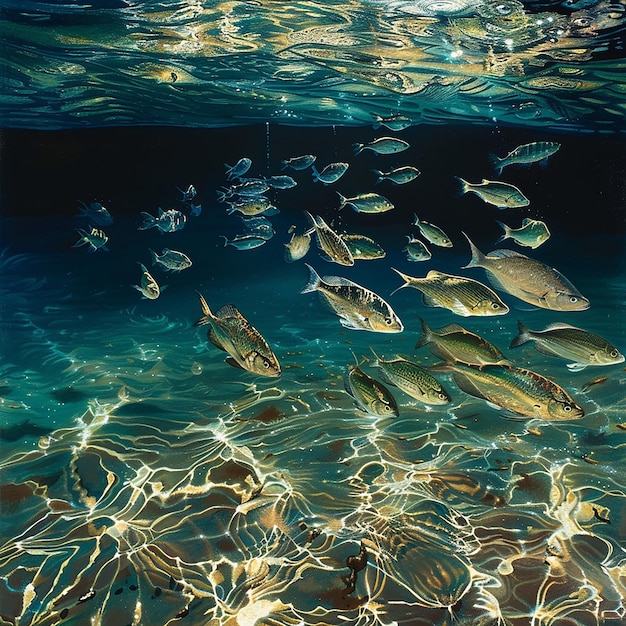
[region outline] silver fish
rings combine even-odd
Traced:
[[[417,225],[421,233],[429,242],[441,247],[452,247],[453,245],[450,239],[442,229],[437,226],[419,219],[415,213],[414,218],[413,225]]]
[[[506,239],[510,238],[520,245],[532,248],[537,248],[550,238],[550,233],[546,224],[542,221],[529,218],[523,218],[521,227],[517,229],[512,228],[501,222],[496,220],[499,225],[503,228],[504,234],[495,242],[497,243]]]
[[[321,182],[325,185],[333,183],[340,179],[345,173],[348,170],[349,164],[344,162],[336,162],[330,164],[323,168],[321,172],[318,171],[314,164],[312,167],[312,174],[314,182]]]
[[[251,158],[246,157],[242,157],[232,166],[225,164],[226,171],[226,175],[228,180],[232,180],[236,178],[240,178],[248,172],[252,164]]]
[[[138,290],[144,298],[151,299],[153,300],[158,298],[161,292],[165,287],[161,289],[156,281],[149,272],[147,268],[143,264],[139,263],[142,273],[140,285],[132,285],[132,287]]]
[[[271,223],[263,214],[259,216],[247,217],[240,216],[241,221],[248,234],[267,240],[271,239],[274,235],[275,231]]]
[[[511,250],[503,249],[493,251],[488,255],[484,255],[472,242],[467,235],[463,233],[469,242],[472,256],[471,261],[462,269],[480,267],[486,271],[487,277],[493,286],[526,302],[542,308],[561,311],[585,311],[590,305],[589,301],[557,270],[538,261]]]
[[[355,155],[359,154],[364,150],[370,150],[377,154],[393,154],[401,152],[409,148],[410,144],[403,140],[391,137],[380,137],[366,144],[362,143],[357,143],[353,144],[353,150]]]
[[[512,164],[528,164],[545,160],[549,157],[557,152],[561,146],[560,143],[549,141],[541,141],[521,145],[510,152],[505,157],[500,158],[493,154],[489,156],[495,167],[498,174],[500,174],[504,168]]]
[[[316,156],[308,154],[304,155],[281,160],[281,170],[286,170],[284,169],[290,168],[294,170],[302,170],[306,169],[312,165],[316,160]]]
[[[267,243],[267,239],[251,234],[246,234],[242,235],[238,235],[229,240],[225,235],[220,235],[224,240],[224,247],[230,245],[239,250],[250,250],[261,246]]]
[[[82,229],[76,229],[76,232],[80,235],[80,239],[71,247],[80,247],[84,245],[88,245],[88,252],[94,252],[97,250],[109,251],[106,245],[108,237],[102,230],[89,226],[89,232]]]
[[[141,212],[142,222],[137,230],[144,230],[157,227],[160,232],[165,233],[175,232],[181,230],[186,225],[186,216],[180,211],[173,209],[168,209],[166,212],[159,208],[157,218],[145,212]]]
[[[291,239],[288,243],[285,244],[285,261],[289,263],[293,262],[302,258],[309,252],[311,240],[310,233],[306,233],[299,235],[293,232]]]
[[[412,119],[402,114],[390,115],[392,116],[383,117],[379,115],[376,115],[376,120],[373,125],[376,130],[382,126],[394,131],[400,131],[410,127],[413,123]]]
[[[382,213],[392,210],[395,206],[386,198],[378,194],[369,192],[358,194],[351,198],[344,197],[341,193],[337,192],[340,200],[340,209],[346,206],[351,206],[355,212],[366,213]]]
[[[79,207],[79,213],[77,217],[85,217],[89,219],[91,223],[95,224],[98,226],[107,226],[113,224],[113,219],[109,211],[101,204],[97,202],[93,202],[88,205],[78,199]]]
[[[321,216],[313,216],[308,211],[304,211],[310,221],[317,236],[317,244],[322,253],[324,259],[346,266],[350,266],[354,265],[354,259],[347,245],[339,235],[327,225]]]
[[[424,243],[418,239],[407,235],[408,244],[403,250],[406,252],[407,260],[414,262],[419,262],[428,260],[432,258],[432,254]]]
[[[605,339],[591,332],[563,323],[555,323],[540,331],[533,331],[527,328],[523,323],[518,321],[519,334],[512,341],[510,347],[514,348],[532,341],[539,352],[573,361],[566,366],[572,371],[579,371],[590,365],[601,366],[620,364],[625,361],[624,355]]]
[[[376,169],[371,170],[378,177],[374,184],[379,184],[384,180],[388,180],[397,185],[405,184],[411,182],[421,175],[421,171],[412,166],[403,166],[386,172]]]
[[[364,330],[375,332],[397,333],[403,330],[403,324],[388,303],[375,293],[345,278],[334,276],[327,276],[322,279],[309,264],[305,264],[310,272],[310,279],[306,286],[301,290],[302,294],[318,291],[321,299],[339,316],[341,325],[352,330]]]
[[[512,208],[516,208],[528,206],[530,202],[516,186],[510,184],[498,181],[491,181],[484,179],[479,183],[472,184],[459,177],[455,177],[461,184],[461,189],[460,194],[462,195],[468,192],[472,192],[479,196],[486,203],[491,204],[501,209]]]
[[[191,259],[184,253],[164,248],[160,256],[155,252],[149,248],[153,261],[154,265],[160,265],[167,271],[179,272],[190,267],[192,263]]]
[[[190,184],[186,190],[176,187],[182,195],[181,202],[190,202],[194,199],[197,194],[197,192],[194,185]]]
[[[271,188],[275,189],[279,189],[283,190],[295,187],[297,183],[291,176],[283,175],[274,175],[265,179],[267,183]]]

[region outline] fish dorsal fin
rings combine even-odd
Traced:
[[[547,326],[544,330],[545,331],[549,331],[566,329],[583,330],[579,328],[563,322],[556,322]]]
[[[234,304],[227,304],[220,308],[214,316],[220,318],[235,317],[245,319]]]
[[[439,335],[446,335],[456,333],[465,333],[469,332],[457,323],[452,323],[438,329],[434,332]]]
[[[491,252],[486,256],[489,258],[508,258],[513,257],[530,258],[520,253],[512,250],[504,249],[499,249]]]
[[[431,280],[444,278],[448,276],[448,275],[442,272],[435,270],[430,270],[426,276],[425,278]]]
[[[359,285],[348,279],[342,277],[336,276],[325,276],[321,279],[328,285],[333,286],[346,286],[362,288]]]

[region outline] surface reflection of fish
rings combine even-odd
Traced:
[[[403,330],[402,323],[389,304],[375,293],[345,278],[334,276],[327,276],[322,279],[310,265],[306,264],[310,272],[310,278],[308,284],[302,289],[301,294],[318,291],[321,298],[339,317],[341,325],[351,330],[365,330],[375,332],[388,332],[397,333]]]
[[[496,220],[499,225],[503,228],[504,234],[495,242],[497,243],[506,239],[510,238],[520,245],[532,248],[537,248],[550,238],[550,233],[545,223],[541,221],[528,218],[523,218],[521,227],[517,229],[512,228],[503,223]]]
[[[416,214],[414,214],[414,218],[413,225],[417,225],[421,233],[429,242],[441,247],[452,247],[453,245],[450,239],[442,229],[437,226],[427,222],[420,220]]]
[[[421,172],[416,168],[412,166],[403,166],[386,172],[376,169],[371,170],[378,177],[374,184],[379,184],[384,180],[388,180],[397,185],[400,185],[408,183],[420,176]]]
[[[347,393],[352,397],[359,408],[363,411],[372,415],[382,417],[397,417],[399,413],[396,402],[391,393],[384,385],[362,371],[358,365],[348,366],[348,372],[344,379],[345,388]]]
[[[432,256],[426,245],[422,241],[411,236],[406,236],[408,241],[407,246],[403,249],[406,253],[407,260],[414,262],[426,261],[432,258]]]
[[[356,234],[342,234],[340,236],[347,245],[352,255],[355,260],[372,260],[384,258],[386,254],[385,250],[373,239],[364,235]]]
[[[294,170],[302,170],[306,169],[312,165],[316,160],[316,156],[308,154],[281,160],[281,170],[285,169],[290,168]]]
[[[491,204],[501,209],[510,208],[515,208],[528,206],[530,202],[518,188],[510,184],[498,181],[491,181],[484,179],[479,183],[470,183],[457,176],[457,180],[461,183],[461,189],[460,194],[462,195],[468,192],[472,192],[479,196],[484,202]]]
[[[520,416],[538,418],[546,420],[570,420],[584,417],[584,412],[562,388],[552,381],[535,372],[503,364],[472,365],[459,362],[438,367],[436,369],[452,371],[456,383],[463,391],[475,397],[484,399],[497,406]]]
[[[422,299],[426,306],[446,308],[454,313],[465,317],[470,316],[489,316],[506,314],[509,310],[495,292],[485,285],[472,279],[448,274],[434,270],[431,270],[424,278],[412,277],[392,268],[404,280],[404,284],[397,288],[412,287],[422,292]]]
[[[191,266],[193,261],[184,253],[164,248],[160,257],[157,253],[150,249],[150,252],[153,260],[153,264],[161,265],[166,271],[170,271],[179,272]]]
[[[455,323],[446,326],[435,330],[430,328],[426,322],[420,317],[422,334],[414,348],[418,349],[428,344],[432,354],[446,361],[460,361],[470,364],[491,364],[505,362],[505,358],[501,351],[485,339],[467,330]]]
[[[391,210],[395,207],[389,200],[382,195],[370,192],[358,194],[356,196],[349,198],[344,197],[341,193],[337,192],[340,200],[340,209],[346,206],[351,206],[355,212],[364,213],[383,213]]]
[[[249,170],[252,164],[251,158],[246,157],[242,157],[232,166],[225,164],[227,178],[229,181],[234,179],[239,178],[246,174]]]
[[[169,233],[181,230],[185,226],[187,217],[182,212],[174,209],[168,209],[166,212],[159,208],[157,218],[146,212],[141,212],[142,222],[137,230],[147,230],[156,226],[161,233]]]
[[[321,182],[325,185],[333,183],[340,179],[345,173],[348,170],[349,164],[344,162],[336,162],[328,165],[320,171],[318,171],[314,164],[312,167],[312,174],[314,182]]]
[[[545,160],[558,151],[561,145],[560,143],[549,141],[541,141],[522,145],[509,152],[505,157],[500,158],[492,154],[490,158],[495,167],[499,175],[506,166],[514,164],[528,164]]]
[[[257,329],[253,327],[234,305],[230,304],[224,306],[216,314],[212,313],[204,297],[199,293],[199,297],[203,315],[194,325],[198,326],[207,324],[211,326],[208,332],[208,340],[218,348],[228,353],[231,357],[227,362],[255,374],[270,377],[278,377],[281,373],[281,368],[277,358],[266,341]]]
[[[413,121],[412,119],[402,114],[390,115],[392,116],[383,117],[379,115],[376,115],[376,120],[372,126],[377,129],[383,126],[391,130],[396,131],[404,130],[405,129],[412,125]]]
[[[567,311],[581,311],[589,308],[589,301],[558,271],[538,261],[511,250],[503,249],[492,251],[489,255],[485,255],[473,244],[469,238],[465,235],[470,245],[472,257],[466,268],[480,267],[484,269],[490,282],[496,287],[524,301],[539,307],[552,310]]]
[[[318,248],[322,251],[324,259],[346,266],[350,266],[354,265],[354,259],[347,245],[339,235],[327,225],[325,221],[319,216],[313,216],[307,211],[304,212],[310,221],[316,234]]]
[[[383,360],[374,352],[376,359],[376,364],[382,371],[387,381],[396,386],[411,397],[429,405],[440,405],[448,403],[452,400],[448,393],[434,376],[418,365],[405,359],[398,357],[392,360]]]
[[[539,331],[533,331],[527,328],[522,322],[518,322],[519,334],[512,340],[510,348],[514,348],[532,341],[539,352],[573,361],[566,366],[573,371],[579,371],[590,365],[602,366],[622,363],[625,359],[624,355],[605,339],[593,333],[560,322],[549,325],[546,329]]]
[[[113,219],[110,213],[101,203],[93,202],[88,205],[78,199],[79,205],[79,213],[77,217],[85,217],[89,219],[90,223],[96,224],[98,226],[107,226],[113,224]]]
[[[88,252],[94,252],[100,249],[104,251],[109,251],[106,245],[108,237],[102,230],[89,226],[89,232],[82,229],[76,229],[76,231],[80,236],[80,238],[72,247],[76,248],[85,245],[89,245]]]
[[[310,248],[311,238],[309,232],[299,235],[293,231],[294,226],[290,231],[292,234],[291,240],[285,245],[285,258],[286,262],[291,263],[304,257],[308,252]]]
[[[142,273],[140,285],[131,285],[141,293],[143,297],[152,300],[156,299],[160,296],[161,290],[157,282],[149,272],[147,268],[143,264],[139,263]]]
[[[364,143],[357,143],[353,144],[353,149],[355,156],[366,150],[370,150],[377,154],[393,154],[401,152],[409,148],[410,144],[403,140],[391,137],[380,137],[366,144]]]

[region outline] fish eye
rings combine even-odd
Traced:
[[[496,302],[492,302],[491,307],[492,309],[496,310],[500,308],[500,305]]]
[[[443,400],[447,399],[446,395],[443,393],[439,393],[438,395],[439,399]]]
[[[610,356],[613,357],[617,357],[619,353],[618,352],[617,350],[613,350],[610,352]]]
[[[384,319],[386,325],[390,326],[392,324],[393,320],[390,318],[388,317]]]
[[[569,302],[571,303],[575,303],[579,301],[579,299],[575,296],[570,296],[569,298]]]
[[[572,410],[572,406],[568,404],[565,404],[563,408],[565,412],[571,412]]]
[[[269,361],[265,359],[263,361],[263,366],[265,369],[269,369],[270,365]]]

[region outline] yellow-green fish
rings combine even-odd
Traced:
[[[132,285],[132,287],[139,291],[144,298],[151,299],[153,300],[159,298],[161,291],[166,287],[160,288],[157,282],[144,265],[139,263],[142,273],[140,285]]]
[[[325,259],[345,266],[350,266],[354,265],[354,259],[345,241],[333,230],[326,223],[320,216],[313,216],[307,210],[305,213],[309,219],[316,235],[318,247],[322,252]]]
[[[301,293],[309,293],[317,290],[321,298],[339,317],[341,325],[352,330],[365,330],[375,332],[397,333],[403,330],[403,324],[388,303],[375,293],[347,279],[336,276],[326,276],[322,279],[309,264],[305,264],[310,272],[310,278],[308,284],[302,289]]]
[[[467,235],[463,233],[469,242],[472,255],[471,261],[462,269],[479,267],[484,269],[490,282],[493,286],[526,302],[542,308],[561,311],[585,311],[590,305],[589,301],[573,286],[571,282],[555,269],[540,262],[514,251],[506,249],[496,250],[485,256],[472,242]]]
[[[422,334],[414,348],[418,349],[428,344],[432,354],[446,361],[461,361],[465,363],[481,365],[506,362],[505,357],[499,349],[483,338],[467,330],[455,323],[446,326],[435,330],[431,329],[421,317]]]
[[[382,384],[362,371],[358,365],[348,366],[348,371],[344,379],[344,384],[346,392],[354,399],[358,407],[363,411],[372,415],[382,417],[397,417],[399,413],[396,402],[389,390]]]
[[[510,311],[508,307],[491,288],[473,279],[448,274],[434,270],[429,271],[426,277],[420,278],[412,277],[392,268],[406,282],[397,289],[409,286],[421,291],[423,301],[426,306],[445,308],[460,316],[484,316],[503,315]]]
[[[340,209],[346,206],[351,206],[355,212],[362,213],[382,213],[394,209],[394,205],[388,199],[381,195],[371,192],[357,194],[355,197],[347,198],[337,191],[340,202]]]
[[[442,247],[452,247],[453,245],[451,240],[442,229],[437,226],[427,222],[420,220],[416,214],[414,214],[414,218],[413,225],[417,225],[421,233],[430,243]]]
[[[484,202],[494,205],[500,209],[524,207],[529,205],[530,201],[523,194],[518,188],[511,184],[498,181],[491,181],[484,179],[479,183],[470,183],[459,177],[456,177],[461,184],[461,189],[460,194],[462,195],[468,192],[472,192],[479,196]]]
[[[584,410],[556,383],[535,372],[503,364],[474,365],[459,362],[437,367],[437,369],[451,371],[456,382],[460,389],[472,396],[483,399],[516,415],[547,420],[569,420],[578,419],[584,416]]]
[[[371,260],[384,258],[387,254],[378,243],[369,237],[358,234],[341,234],[340,236],[347,245],[352,255],[355,260]]]
[[[209,324],[208,339],[213,345],[229,354],[232,360],[227,359],[228,363],[258,375],[270,377],[278,377],[281,373],[281,369],[278,359],[266,341],[257,329],[253,327],[234,305],[230,304],[223,306],[216,314],[212,313],[204,297],[198,293],[203,314],[203,317],[194,324],[197,326]]]
[[[510,347],[514,348],[532,341],[539,352],[552,356],[559,357],[573,361],[566,366],[572,371],[579,371],[590,365],[602,366],[618,364],[624,362],[625,358],[622,353],[604,338],[588,331],[560,322],[552,324],[540,331],[533,331],[527,328],[523,323],[518,321],[519,334],[512,341]]]
[[[429,405],[440,405],[448,403],[452,400],[448,393],[434,376],[418,365],[405,359],[398,357],[392,360],[383,360],[372,350],[376,358],[376,364],[382,371],[387,381],[396,386],[411,397]]]
[[[502,172],[503,168],[512,164],[527,164],[547,160],[547,158],[557,152],[561,146],[560,143],[549,141],[540,141],[526,144],[519,146],[502,158],[497,157],[495,154],[490,155],[490,159],[494,165],[498,174]]]
[[[497,243],[506,239],[510,238],[520,245],[532,248],[537,248],[550,238],[550,233],[546,224],[542,221],[529,218],[524,218],[521,223],[521,227],[516,229],[512,228],[501,222],[496,220],[499,225],[503,228],[504,234],[495,242]]]
[[[432,255],[425,244],[415,237],[407,235],[408,244],[404,249],[408,261],[416,262],[425,261],[431,259]]]
[[[285,261],[289,263],[293,262],[302,258],[307,254],[310,248],[311,239],[309,231],[300,235],[296,234],[291,228],[290,230],[292,236],[290,241],[285,244]]]

